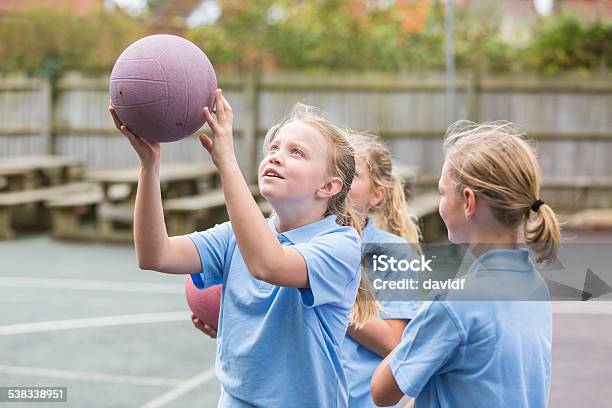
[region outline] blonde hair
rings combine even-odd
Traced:
[[[365,162],[374,189],[381,187],[385,189],[384,197],[378,205],[368,210],[368,215],[373,215],[380,227],[384,230],[398,236],[415,245],[417,252],[421,252],[418,246],[420,239],[420,230],[416,223],[407,211],[406,200],[402,177],[393,172],[392,156],[387,146],[376,136],[371,134],[349,130],[349,138],[355,150],[355,155]]]
[[[344,130],[328,120],[324,112],[315,107],[298,103],[291,110],[287,118],[282,122],[270,128],[265,137],[263,146],[264,154],[267,154],[270,145],[284,126],[293,121],[300,121],[312,127],[318,131],[328,140],[329,152],[329,165],[328,169],[329,175],[342,179],[342,186],[341,191],[329,199],[325,215],[336,215],[338,224],[355,228],[361,236],[361,225],[352,205],[348,194],[355,174],[355,158],[354,149],[347,139]],[[370,290],[361,290],[365,279],[362,273],[360,285],[356,298],[355,306],[351,314],[351,323],[360,327],[378,312],[377,304]]]
[[[415,254],[422,254],[419,244],[420,238],[420,232],[416,223],[408,214],[402,178],[393,172],[393,166],[391,154],[388,148],[377,136],[347,128],[347,133],[355,151],[355,155],[364,161],[374,189],[383,186],[385,191],[382,201],[376,206],[368,209],[367,215],[372,217],[382,229],[404,239],[411,244]],[[366,292],[368,299],[375,298],[368,280],[364,278],[360,284],[360,291]],[[376,300],[373,305],[377,311],[383,310],[381,306]],[[359,305],[356,303],[353,309],[354,313],[358,313]],[[361,275],[366,275],[364,270]]]
[[[460,121],[449,127],[444,145],[445,162],[448,167],[450,178],[456,183],[458,191],[465,187],[469,187],[489,205],[496,220],[503,225],[513,227],[522,227],[525,240],[534,254],[537,263],[547,263],[552,262],[558,250],[560,239],[560,229],[558,220],[552,208],[546,204],[535,205],[540,198],[541,172],[533,148],[526,142],[524,133],[519,132],[510,122],[500,121],[477,124],[469,121]]]

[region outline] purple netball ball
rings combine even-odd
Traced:
[[[216,76],[212,65],[203,51],[190,41],[174,35],[153,35],[138,40],[125,49],[116,62],[111,72],[110,83],[111,102],[120,120],[135,134],[152,142],[170,142],[180,140],[196,132],[204,123],[202,110],[206,105],[212,112],[217,84]]]

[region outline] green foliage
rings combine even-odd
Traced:
[[[255,67],[276,67],[294,69],[384,70],[397,71],[443,69],[445,64],[444,45],[444,11],[439,2],[432,8],[424,30],[417,32],[408,32],[402,27],[400,15],[396,6],[381,9],[357,10],[352,6],[360,3],[348,0],[319,0],[304,2],[285,0],[263,0],[248,5],[236,0],[224,0],[221,20],[214,25],[191,30],[187,35],[204,49],[214,63],[238,68]],[[575,17],[564,14],[538,22],[530,42],[525,46],[515,46],[499,38],[498,28],[501,16],[491,12],[491,7],[481,7],[468,13],[457,12],[454,35],[457,67],[461,69],[477,68],[482,70],[501,71],[527,71],[551,74],[561,71],[584,70],[605,70],[612,66],[610,47],[611,22],[582,23]],[[270,21],[269,14],[272,8],[280,9],[285,17],[280,21]]]
[[[407,29],[402,19],[406,17],[397,5],[370,9],[364,3],[354,0],[260,0],[253,2],[238,0],[221,0],[222,14],[217,23],[184,31],[184,36],[199,45],[208,55],[218,70],[259,68],[410,71],[444,69],[444,11],[440,2],[434,3],[421,31]],[[84,17],[48,10],[41,10],[0,18],[0,71],[25,70],[31,74],[56,78],[69,69],[95,74],[109,71],[117,57],[125,47],[151,30],[142,21],[115,14]],[[584,24],[575,17],[564,14],[539,21],[528,44],[521,47],[504,42],[498,35],[499,20],[487,9],[482,7],[480,13],[457,13],[455,27],[456,62],[459,69],[476,68],[495,71],[528,71],[549,74],[571,70],[596,71],[609,69],[612,64],[610,48],[612,25],[608,20]],[[159,0],[148,0],[150,9],[159,4]]]
[[[612,67],[612,50],[609,46],[612,42],[612,23],[608,21],[597,21],[591,24],[581,23],[574,15],[562,14],[556,18],[542,21],[538,26],[530,44],[523,51],[523,58],[525,67],[548,74],[553,74],[560,71],[569,70],[590,71]]]
[[[443,44],[443,30],[438,29],[419,33],[408,33],[402,27],[399,13],[395,7],[370,10],[356,10],[351,7],[356,2],[345,0],[318,0],[305,2],[264,0],[245,6],[243,2],[228,0],[222,2],[222,17],[217,24],[193,29],[186,35],[203,48],[215,63],[228,64],[237,67],[279,67],[292,69],[401,70],[444,65]],[[222,39],[222,44],[214,44],[216,39]],[[282,17],[274,19],[272,11]]]
[[[3,17],[0,23],[0,72],[7,71],[24,70],[30,74],[57,77],[67,70],[79,70],[86,73],[97,73],[109,71],[116,59],[124,48],[145,33],[133,20],[116,15],[98,15],[85,17],[49,10],[41,9],[23,14]]]

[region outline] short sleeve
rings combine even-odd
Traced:
[[[419,310],[420,304],[418,300],[410,301],[396,300],[398,301],[378,301],[383,309],[380,313],[380,319],[402,319],[409,320],[413,319]]]
[[[355,230],[348,227],[341,227],[341,229],[316,237],[307,242],[294,245],[293,248],[299,251],[304,258],[307,268],[309,287],[299,289],[304,307],[314,307],[330,303],[339,303],[346,302],[351,305],[354,303],[360,276],[360,239]]]
[[[461,344],[464,343],[465,333],[457,317],[444,301],[431,301],[424,304],[415,317],[408,325],[403,334],[400,344],[395,350],[390,362],[390,368],[401,390],[407,395],[413,398],[417,397],[431,378],[435,375],[446,371],[463,358]]]
[[[223,283],[223,274],[226,267],[229,244],[233,234],[230,221],[216,226],[202,232],[195,232],[187,236],[195,243],[200,259],[202,268],[202,272],[198,274],[191,274],[192,281],[198,289],[203,289],[215,285]]]

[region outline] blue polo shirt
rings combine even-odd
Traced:
[[[529,259],[527,250],[494,250],[481,255],[468,270],[466,278],[490,282],[490,300],[470,301],[436,300],[425,303],[405,330],[401,342],[391,358],[390,367],[401,390],[410,397],[416,397],[415,407],[531,407],[547,407],[551,375],[552,314],[550,301],[496,301],[497,294],[506,291],[504,282],[528,287],[537,299],[549,299],[546,284]]]
[[[321,220],[284,233],[277,233],[274,218],[268,219],[268,226],[283,246],[291,246],[300,252],[304,258],[308,269],[309,288],[301,289],[276,286],[254,278],[248,271],[237,244],[230,222],[218,225],[208,230],[188,235],[196,245],[202,264],[202,273],[191,275],[195,285],[200,288],[223,283],[223,291],[218,330],[216,373],[223,389],[219,407],[347,407],[347,381],[341,362],[340,351],[359,284],[360,276],[360,239],[355,229],[337,225],[335,216],[329,216]]]
[[[371,397],[370,388],[371,377],[383,358],[361,345],[347,334],[342,345],[343,354],[342,359],[346,372],[349,388],[349,408],[376,407]],[[362,237],[364,252],[368,251],[368,244],[380,244],[375,250],[377,254],[385,250],[384,244],[391,244],[388,249],[396,250],[401,249],[406,252],[393,255],[398,259],[412,259],[412,253],[409,245],[404,239],[378,228],[373,221],[369,220],[364,229]],[[379,302],[384,310],[380,312],[379,317],[383,319],[412,319],[419,308],[418,291],[414,291],[412,301],[405,297],[405,301],[388,301],[380,300]],[[417,279],[416,272],[407,272],[406,277]]]

